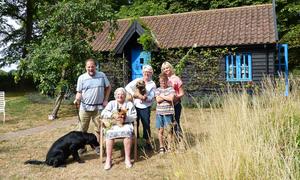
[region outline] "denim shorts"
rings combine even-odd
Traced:
[[[156,128],[165,128],[169,125],[172,124],[173,120],[173,114],[163,115],[156,114]]]

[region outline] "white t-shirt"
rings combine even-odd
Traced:
[[[154,97],[155,97],[155,93],[156,85],[154,82],[155,81],[149,80],[151,81],[146,82],[146,89],[147,99],[144,101],[143,101],[139,99],[134,99],[134,104],[137,108],[144,109],[152,105]],[[126,91],[132,95],[134,94],[134,92],[136,85],[139,80],[143,80],[143,78],[138,78],[132,81],[125,87]]]

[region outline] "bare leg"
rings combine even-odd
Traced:
[[[172,149],[172,147],[174,143],[174,136],[172,132],[169,132],[168,135],[168,150],[171,151]]]
[[[124,142],[125,157],[125,161],[126,167],[130,168],[132,166],[131,163],[130,154],[131,150],[132,140],[131,138],[124,138],[123,144]]]
[[[106,162],[104,168],[105,169],[107,170],[110,169],[111,165],[112,157],[112,152],[114,141],[115,140],[106,140]]]
[[[164,138],[163,135],[164,129],[163,128],[159,128],[158,137],[160,146],[160,148],[165,146],[164,145],[163,138]]]

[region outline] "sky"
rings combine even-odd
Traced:
[[[13,65],[3,67],[3,68],[0,69],[7,72],[8,72],[12,70],[18,69],[17,68],[17,64],[11,64]],[[12,25],[17,28],[20,26],[17,22],[12,19],[8,17],[7,20],[8,18],[8,23]]]

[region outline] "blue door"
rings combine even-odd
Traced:
[[[149,64],[150,59],[151,57],[151,53],[147,51],[142,51],[141,49],[137,48],[133,49],[132,49],[131,53],[132,57],[131,61],[132,63],[131,62],[132,75],[131,73],[132,80],[143,76],[142,73],[142,69],[143,65],[148,64]]]

